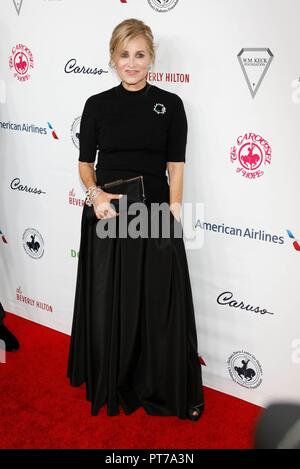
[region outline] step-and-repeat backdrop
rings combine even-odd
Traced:
[[[300,163],[299,145],[300,111],[300,53],[299,30],[300,2],[296,0],[225,0],[1,0],[0,19],[0,135],[1,168],[0,203],[0,298],[6,310],[33,321],[69,334],[71,328],[84,190],[78,174],[78,143],[81,115],[84,103],[89,96],[120,84],[119,78],[108,65],[109,59],[108,45],[113,28],[123,19],[133,17],[141,19],[151,27],[155,37],[157,59],[148,76],[148,82],[179,95],[184,102],[189,124],[184,186],[184,203],[192,203],[193,215],[188,224],[183,220],[198,332],[199,356],[203,364],[204,383],[208,386],[263,406],[276,399],[298,400],[300,395],[300,246],[299,185]]]

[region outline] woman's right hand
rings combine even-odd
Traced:
[[[93,205],[94,210],[97,218],[100,219],[106,219],[114,217],[119,215],[119,213],[115,211],[113,205],[109,202],[113,199],[119,199],[121,198],[123,194],[114,194],[103,191],[99,193],[99,194],[95,199]]]

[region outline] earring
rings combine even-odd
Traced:
[[[151,69],[151,64],[148,64],[147,69],[149,72]]]

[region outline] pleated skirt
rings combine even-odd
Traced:
[[[170,210],[170,237],[116,237],[98,238],[96,224],[89,224],[86,217],[87,207],[84,205],[82,214],[80,251],[79,255],[72,328],[67,373],[72,386],[86,385],[86,397],[91,403],[91,415],[97,415],[102,406],[106,405],[107,416],[119,415],[121,406],[127,415],[142,406],[148,415],[187,417],[187,408],[204,404],[201,368],[197,348],[197,339],[193,300],[184,240],[174,235],[174,225],[179,223]],[[148,233],[151,227],[151,214],[148,218]],[[116,219],[117,233],[119,222],[119,215]],[[133,218],[129,214],[128,223]]]

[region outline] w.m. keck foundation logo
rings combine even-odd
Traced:
[[[252,97],[254,98],[263,80],[274,57],[272,53],[269,48],[242,48],[237,57],[243,72],[247,84]]]

